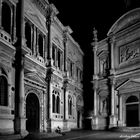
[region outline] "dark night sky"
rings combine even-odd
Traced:
[[[90,0],[86,1],[82,0],[49,0],[49,2],[54,4],[58,10],[59,12],[58,17],[63,24],[65,26],[69,25],[72,29],[73,31],[72,35],[75,40],[76,41],[77,41],[83,50],[84,51],[86,51],[87,47],[89,47],[92,40],[93,34],[92,36],[93,27],[95,27],[98,31],[98,39],[100,40],[105,38],[108,31],[113,24],[120,16],[126,12],[126,6],[124,2],[124,0]]]

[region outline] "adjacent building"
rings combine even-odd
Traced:
[[[48,0],[0,0],[0,134],[8,134],[19,133],[25,135],[29,132],[35,131],[44,132],[53,132],[58,126],[62,129],[66,130],[70,130],[74,128],[82,128],[83,126],[82,122],[83,118],[83,87],[82,83],[83,71],[83,53],[78,43],[71,37],[72,29],[68,26],[64,26],[57,17],[58,11],[53,4],[49,4]]]
[[[94,58],[94,70],[93,81],[94,97],[94,109],[92,117],[92,129],[102,129],[116,127],[139,127],[140,125],[140,8],[137,8],[130,11],[123,15],[114,23],[110,29],[107,34],[107,38],[104,39],[98,42],[97,37],[97,32],[94,28],[94,39],[92,44],[93,48]]]

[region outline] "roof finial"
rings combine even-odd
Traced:
[[[98,41],[97,35],[97,31],[95,27],[93,29],[93,42],[91,44],[92,47],[97,47]]]
[[[98,33],[95,27],[93,29],[93,40],[94,42],[98,42],[98,40],[97,33]]]

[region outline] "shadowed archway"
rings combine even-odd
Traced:
[[[34,93],[30,93],[27,97],[26,102],[26,119],[27,117],[26,125],[26,129],[30,132],[35,132],[39,131],[39,102],[38,98]]]

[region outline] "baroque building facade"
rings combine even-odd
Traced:
[[[68,26],[64,26],[57,17],[58,11],[54,5],[49,3],[47,0],[0,0],[0,134],[8,134],[19,133],[25,135],[29,132],[35,131],[44,132],[53,132],[58,126],[62,129],[66,130],[70,130],[74,128],[82,128],[83,126],[82,122],[83,118],[83,87],[82,83],[83,67],[83,53],[78,43],[71,37],[72,29]]]
[[[140,8],[136,8],[128,12],[120,17],[113,25],[110,29],[107,34],[107,38],[104,39],[98,42],[96,29],[93,30],[94,38],[92,44],[93,48],[94,58],[94,73],[93,77],[94,101],[94,110],[92,116],[92,129],[101,129],[117,127],[139,127],[140,125],[140,66]]]

